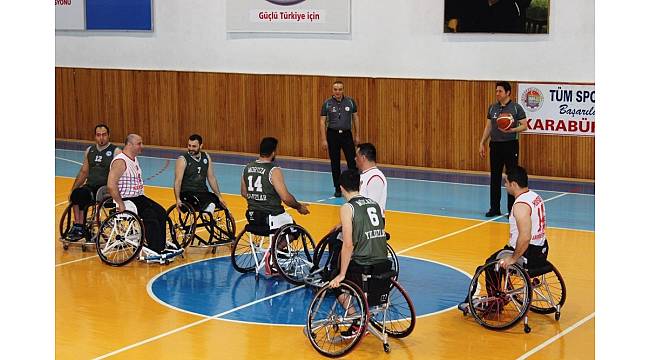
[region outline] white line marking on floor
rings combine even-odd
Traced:
[[[591,313],[591,314],[554,336],[549,339],[536,347],[532,349],[515,360],[522,360],[527,358],[534,354],[555,341],[574,330],[588,321],[595,317],[595,313]]]
[[[281,296],[287,293],[295,291],[304,287],[303,285],[286,290],[279,293],[256,300],[215,315],[208,318],[202,319],[178,328],[166,332],[161,334],[141,341],[95,358],[94,360],[100,360],[148,343],[184,330],[206,322],[229,314],[236,311],[243,309],[261,302],[269,300],[276,297]]]
[[[443,239],[456,235],[483,225],[488,223],[493,222],[505,216],[506,215],[501,215],[471,226],[463,228],[454,232],[446,234],[441,236],[421,243],[396,252],[397,254],[401,254],[408,251],[424,246]],[[559,195],[543,201],[546,203],[570,193],[563,193]]]
[[[54,267],[59,267],[61,266],[70,264],[98,257],[98,255],[94,255],[94,256],[85,257],[83,258],[70,261],[54,265],[56,266]],[[243,219],[237,220],[236,223],[246,220],[245,218]],[[205,229],[198,230],[200,231],[203,230],[205,231]],[[90,245],[88,246],[92,246],[94,245]]]

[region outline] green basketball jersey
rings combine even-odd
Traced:
[[[385,225],[380,206],[374,200],[358,195],[352,198],[348,201],[347,205],[352,207],[353,212],[352,223],[352,239],[354,248],[352,256],[352,260],[360,265],[373,265],[387,260],[387,243],[384,229]]]
[[[186,165],[181,185],[181,192],[209,192],[206,183],[208,172],[209,161],[206,153],[202,151],[198,160],[186,152],[181,156],[185,159]]]
[[[114,156],[116,146],[112,144],[108,144],[106,148],[102,150],[98,150],[96,145],[93,145],[88,148],[87,160],[89,165],[89,172],[86,181],[86,185],[96,189],[107,184],[107,179],[110,169],[110,164]]]
[[[260,162],[256,160],[246,165],[242,175],[247,188],[247,196],[248,210],[267,212],[274,216],[285,212],[279,195],[276,191],[271,182],[271,169],[278,167],[272,162]]]

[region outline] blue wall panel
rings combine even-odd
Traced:
[[[124,30],[147,31],[153,30],[152,17],[152,0],[86,0],[86,26],[87,30]]]

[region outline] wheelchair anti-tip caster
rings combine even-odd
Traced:
[[[524,328],[525,333],[530,333],[531,331],[531,329],[529,325],[527,323],[526,325],[525,323]]]
[[[390,345],[388,343],[384,343],[386,344],[383,344],[383,348],[385,353],[390,353],[391,349],[390,350]]]
[[[555,312],[555,320],[558,321],[559,321],[561,314],[560,312]]]

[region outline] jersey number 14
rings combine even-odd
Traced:
[[[262,192],[262,189],[261,176],[254,176],[250,175],[252,176],[248,176],[248,191]],[[253,181],[253,177],[255,177],[255,181]]]

